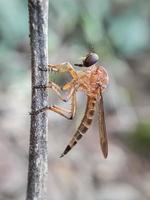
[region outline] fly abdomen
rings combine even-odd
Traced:
[[[78,140],[80,140],[85,133],[86,133],[90,126],[92,122],[94,114],[95,109],[96,99],[95,97],[88,97],[87,102],[86,110],[83,118],[80,125],[67,146],[63,153],[62,153],[60,157],[62,157],[69,152],[72,148],[74,146],[77,144]]]

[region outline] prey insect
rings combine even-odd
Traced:
[[[99,59],[98,55],[94,53],[90,53],[85,57],[84,57],[81,64],[74,64],[75,66],[84,67],[84,70],[76,71],[70,63],[65,63],[53,65],[51,64],[47,66],[53,71],[61,73],[68,72],[72,77],[71,81],[65,84],[62,88],[53,82],[49,82],[49,87],[56,92],[60,99],[64,101],[71,101],[71,109],[66,109],[56,106],[50,106],[40,110],[42,111],[47,110],[51,110],[59,114],[68,119],[73,119],[75,115],[77,106],[76,97],[76,91],[82,91],[86,94],[87,98],[87,103],[85,112],[82,120],[77,130],[63,152],[60,157],[62,157],[70,151],[77,143],[88,130],[92,122],[95,111],[96,104],[98,104],[98,111],[99,115],[98,119],[99,123],[99,128],[100,144],[102,152],[105,158],[107,157],[108,153],[108,145],[106,128],[105,121],[103,99],[102,93],[103,93],[107,85],[109,80],[107,72],[102,66],[95,65]],[[65,99],[61,92],[68,90],[68,94]]]

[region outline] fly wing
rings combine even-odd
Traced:
[[[106,130],[105,117],[104,111],[103,98],[101,91],[100,90],[100,94],[99,109],[99,127],[100,143],[101,147],[104,157],[107,158],[108,152],[108,147],[107,134]]]

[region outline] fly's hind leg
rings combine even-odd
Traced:
[[[71,86],[67,89],[71,89],[70,90],[67,96],[65,97],[63,97],[61,93],[63,91],[61,90],[65,90],[65,89],[61,89],[58,85],[53,82],[50,81],[48,85],[46,86],[36,86],[37,89],[41,88],[45,89],[50,88],[57,94],[59,98],[65,102],[69,101],[71,98],[71,108],[70,110],[59,107],[54,105],[55,106],[47,106],[36,111],[32,111],[31,114],[32,115],[36,115],[47,110],[51,110],[63,116],[68,119],[72,119],[74,117],[76,110],[76,100],[75,91],[75,87],[71,87]]]
[[[59,98],[65,102],[69,101],[70,99],[71,101],[71,107],[70,111],[69,109],[62,108],[55,105],[51,106],[47,106],[36,111],[32,111],[31,115],[36,115],[42,112],[49,110],[51,110],[63,116],[68,119],[73,119],[75,115],[76,109],[76,98],[75,89],[74,87],[70,88],[70,90],[67,96],[65,97],[63,97],[61,93],[62,91],[62,89],[56,84],[52,82],[49,82],[48,86],[44,86],[43,88],[50,88],[57,94]],[[39,86],[36,87],[41,88],[41,86],[37,87]]]
[[[50,107],[49,109],[64,117],[68,119],[73,119],[75,115],[76,111],[76,106],[77,108],[76,103],[76,97],[74,93],[71,98],[71,108],[70,109],[66,109],[58,106],[54,106],[56,105]]]
[[[68,119],[73,119],[75,115],[76,111],[76,97],[74,92],[71,97],[71,109],[67,109],[59,107],[60,106],[54,106],[56,105],[52,106],[48,106],[40,109],[36,111],[34,111],[30,114],[32,115],[36,115],[40,113],[45,111],[50,110],[57,113],[58,114]]]
[[[68,119],[73,119],[75,115],[76,111],[77,104],[76,101],[76,97],[75,88],[73,87],[71,88],[70,89],[70,90],[68,94],[68,95],[62,100],[66,102],[69,101],[71,98],[71,106],[70,110],[68,109],[63,108],[53,105],[55,106],[50,107],[50,111],[51,110],[59,114]]]

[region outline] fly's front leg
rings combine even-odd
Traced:
[[[46,71],[44,72],[48,71],[52,71],[50,70],[57,72],[63,73],[66,72],[70,73],[70,75],[71,75],[73,79],[77,79],[78,77],[76,72],[72,66],[69,62],[64,62],[66,63],[56,64],[48,64],[48,69],[42,69],[39,65],[39,70],[42,71]]]
[[[66,62],[67,63],[55,64],[50,64],[49,63],[48,68],[50,72],[51,70],[55,72],[58,72],[63,73],[68,72],[71,76],[73,79],[72,81],[67,84],[66,83],[64,87],[63,85],[63,90],[70,89],[72,86],[72,84],[69,84],[76,81],[77,79],[78,81],[78,75],[77,73],[70,63]],[[38,86],[35,88],[43,88],[41,87],[45,88],[43,87],[47,88],[44,86]]]
[[[62,73],[66,72],[70,73],[71,77],[76,80],[78,79],[78,77],[77,73],[74,69],[70,63],[66,62],[67,63],[55,64],[49,64],[48,67],[53,71]]]
[[[72,95],[75,90],[76,81],[78,80],[78,75],[77,73],[70,63],[66,62],[67,63],[55,64],[49,64],[48,67],[53,71],[63,73],[68,72],[71,76],[73,79],[73,80],[66,84],[65,84],[61,89],[58,85],[56,86],[60,88],[59,90],[69,90],[70,88],[70,91],[66,99],[66,100],[63,97],[63,101],[67,101],[71,98]],[[55,89],[53,90],[55,91],[58,89],[54,87],[51,89]],[[59,95],[57,90],[57,93],[60,97],[60,93]]]

